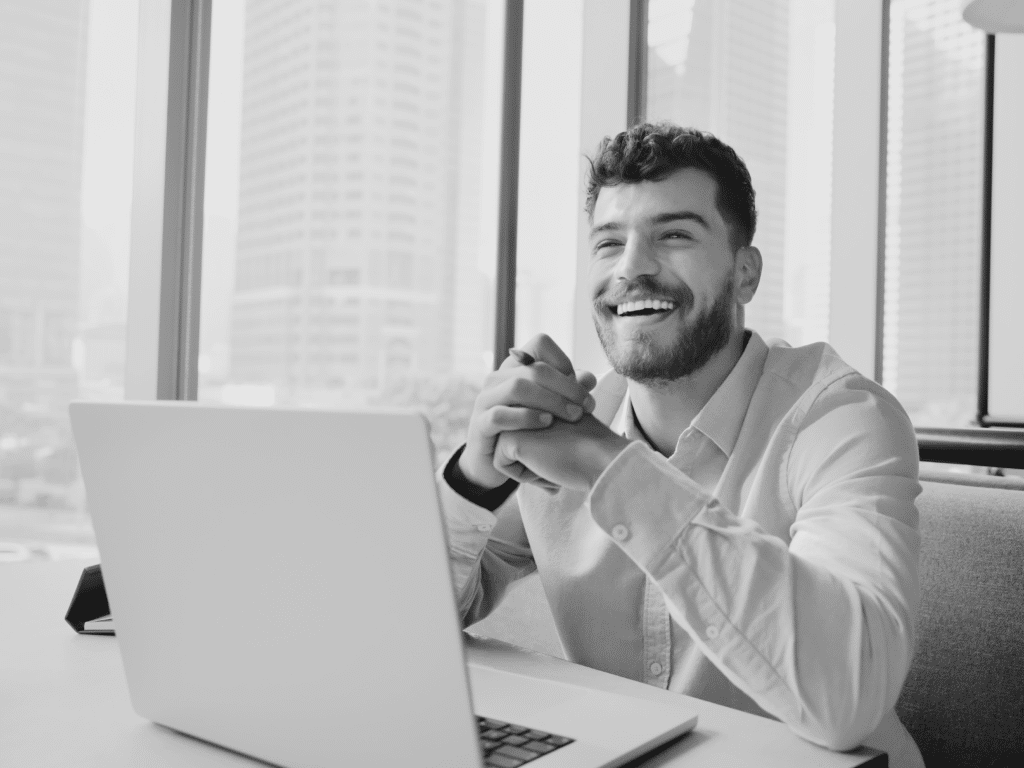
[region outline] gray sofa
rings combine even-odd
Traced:
[[[922,598],[917,651],[896,710],[920,747],[928,768],[951,766],[1024,767],[1024,479],[922,471],[923,493],[918,502],[922,540],[921,574]],[[550,613],[536,574],[516,584],[496,612],[474,626],[474,632],[561,657],[562,653]]]
[[[1024,483],[1019,479],[921,471],[924,490],[918,502],[922,540],[921,572],[922,601],[915,658],[897,706],[898,714],[919,745],[928,767],[967,766],[1018,768],[1024,765]]]

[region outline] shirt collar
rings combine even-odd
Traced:
[[[747,340],[743,353],[730,373],[691,423],[691,427],[699,431],[712,441],[726,456],[730,456],[735,446],[748,406],[762,374],[768,351],[767,345],[755,331],[746,330]],[[631,439],[645,439],[637,424],[627,391],[621,407],[612,423],[612,428]]]
[[[726,456],[730,456],[734,448],[751,399],[763,372],[768,349],[764,341],[756,332],[747,330],[749,336],[742,355],[722,384],[690,424],[712,440]]]

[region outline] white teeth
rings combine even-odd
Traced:
[[[616,308],[616,312],[619,316],[629,313],[638,311],[643,309],[666,310],[670,310],[676,308],[674,302],[655,299],[647,299],[640,301],[634,301],[621,303]]]

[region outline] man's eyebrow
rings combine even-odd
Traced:
[[[691,221],[700,225],[706,229],[710,230],[710,226],[708,222],[704,217],[697,213],[692,211],[680,211],[676,212],[670,212],[657,215],[651,220],[655,224],[662,224],[677,221]]]
[[[616,231],[622,228],[620,224],[614,221],[610,221],[590,229],[590,235],[593,236],[599,233],[610,231]]]
[[[694,211],[685,211],[667,212],[655,216],[650,220],[654,224],[663,224],[678,221],[691,221],[709,230],[711,229],[707,219]],[[591,237],[600,233],[610,231],[617,231],[622,229],[622,225],[615,221],[610,221],[592,228],[590,232]]]

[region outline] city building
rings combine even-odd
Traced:
[[[237,256],[231,323],[230,378],[232,383],[273,385],[277,402],[329,400],[380,391],[400,380],[447,376],[456,368],[457,348],[479,346],[480,321],[468,319],[466,309],[480,304],[481,283],[471,245],[461,241],[455,214],[460,208],[460,173],[480,146],[459,149],[460,129],[469,130],[463,97],[479,98],[481,85],[460,74],[475,67],[464,41],[478,38],[464,25],[483,22],[480,12],[463,14],[467,0],[330,3],[287,0],[250,0],[246,9]],[[475,220],[466,215],[461,240],[471,237]],[[462,195],[474,193],[463,184]]]
[[[0,102],[0,257],[0,404],[15,409],[28,408],[60,415],[78,388],[71,353],[79,312],[79,267],[81,194],[88,0],[40,0],[27,3],[6,3],[0,31],[0,67],[4,92]]]
[[[890,43],[885,326],[883,383],[896,394],[918,424],[967,426],[975,414],[977,389],[983,164],[984,65],[984,34],[960,20],[958,4],[937,0],[899,0],[893,4]]]

